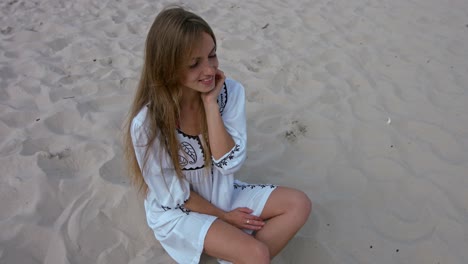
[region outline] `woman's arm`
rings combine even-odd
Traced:
[[[205,109],[207,120],[209,140],[214,167],[224,175],[232,174],[240,169],[246,158],[246,149],[247,139],[245,109],[245,97],[244,88],[241,84],[229,79],[225,80],[223,73],[218,70],[215,88],[210,92],[201,94]],[[224,95],[219,96],[222,90]],[[220,105],[217,104],[220,99]]]
[[[216,160],[222,157],[232,149],[235,145],[234,141],[229,133],[227,132],[222,119],[219,111],[219,107],[216,101],[213,103],[205,106],[206,116],[208,129],[209,143],[213,158]]]
[[[202,197],[197,193],[193,191],[190,191],[190,195],[189,199],[185,202],[184,207],[192,211],[204,214],[212,215],[217,217],[221,219],[224,219],[226,212],[218,208]]]
[[[208,130],[209,143],[213,158],[218,159],[220,158],[230,151],[235,145],[234,141],[229,133],[227,132],[219,110],[219,106],[217,100],[219,94],[224,84],[225,78],[223,71],[218,70],[215,81],[215,88],[211,91],[207,93],[201,95],[205,110]]]
[[[264,222],[261,218],[250,214],[253,212],[251,209],[244,207],[235,209],[229,212],[225,212],[212,204],[197,193],[191,190],[189,199],[185,202],[184,207],[192,211],[204,214],[213,215],[226,222],[239,228],[254,230],[258,230],[262,228],[264,224]]]

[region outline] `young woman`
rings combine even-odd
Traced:
[[[144,202],[148,225],[169,255],[179,263],[198,263],[203,252],[219,259],[236,263],[269,263],[303,225],[310,214],[311,202],[303,192],[289,188],[263,184],[257,185],[244,183],[234,179],[234,174],[242,165],[246,157],[246,126],[244,88],[240,83],[226,77],[218,67],[216,39],[211,28],[202,18],[181,8],[172,8],[162,11],[156,18],[147,37],[144,63],[139,84],[130,112],[125,139],[126,153],[133,181],[145,195]]]

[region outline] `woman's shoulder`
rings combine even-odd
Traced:
[[[219,109],[222,116],[227,108],[231,108],[233,107],[228,107],[229,105],[234,106],[238,105],[240,101],[244,101],[244,89],[242,85],[238,82],[232,79],[228,78],[226,78],[224,84],[224,86],[220,92],[220,93],[218,97],[218,101]]]
[[[134,128],[138,127],[142,127],[146,125],[146,119],[148,111],[148,106],[146,105],[143,107],[142,107],[135,117],[132,120],[132,125]]]
[[[221,92],[221,97],[226,97],[226,98],[228,102],[230,98],[233,101],[244,100],[245,93],[243,85],[239,82],[233,79],[227,78],[226,78],[225,82],[225,86]]]
[[[242,84],[239,82],[235,80],[230,78],[226,78],[225,83],[227,89],[231,92],[243,92],[244,88]]]

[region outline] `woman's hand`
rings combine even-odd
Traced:
[[[259,230],[264,226],[265,222],[261,218],[250,214],[254,211],[250,209],[245,207],[240,207],[242,208],[237,208],[229,212],[225,213],[222,219],[223,220],[228,223],[241,229],[258,230]]]
[[[212,103],[217,103],[217,99],[224,84],[225,78],[224,72],[218,69],[215,75],[215,87],[210,91],[205,93],[201,93],[201,98],[205,106],[207,106]]]

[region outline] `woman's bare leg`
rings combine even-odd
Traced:
[[[270,256],[268,248],[264,243],[247,234],[241,230],[223,221],[218,219],[211,226],[205,238],[204,247],[205,253],[213,257],[219,258],[238,264],[259,264],[270,263]]]
[[[255,238],[267,245],[271,258],[275,256],[285,247],[288,242],[305,223],[309,216],[311,211],[311,202],[307,195],[298,190],[284,187],[277,187],[271,194],[260,217],[267,220],[265,226],[255,234]]]

